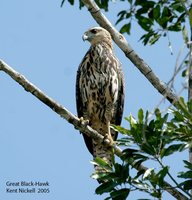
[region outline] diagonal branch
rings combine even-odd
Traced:
[[[177,106],[176,104],[179,100],[176,94],[174,94],[172,90],[168,88],[168,86],[158,78],[152,70],[139,56],[132,48],[128,43],[122,34],[121,34],[114,28],[110,22],[104,15],[100,10],[94,0],[82,0],[82,1],[88,9],[88,10],[96,21],[101,26],[110,32],[114,41],[125,54],[125,55],[141,72],[149,81],[158,91],[161,94],[172,104],[175,106]]]
[[[106,143],[106,145],[112,146],[114,149],[116,154],[120,157],[122,156],[122,150],[118,147],[115,145],[111,145],[109,141],[105,141],[103,136],[98,133],[98,132],[94,130],[83,121],[78,118],[78,117],[74,115],[64,107],[49,97],[45,94],[38,88],[30,82],[22,75],[13,69],[0,59],[0,71],[2,70],[18,83],[28,92],[29,92],[46,105],[59,115],[66,120],[81,132],[82,132],[95,139],[102,142]]]
[[[118,157],[122,157],[123,153],[121,149],[117,146],[104,139],[105,138],[85,123],[83,122],[64,107],[49,97],[41,91],[41,90],[31,83],[22,75],[13,69],[0,59],[0,71],[4,71],[7,74],[18,83],[28,92],[29,92],[42,102],[49,107],[55,112],[70,123],[77,129],[87,135],[101,142],[104,142],[106,146],[107,145],[113,147],[115,153]],[[188,200],[188,198],[183,194],[176,189],[171,185],[165,181],[163,182],[164,188],[164,189],[177,199],[184,200]],[[145,170],[149,169],[142,165],[141,165],[136,168],[139,171],[147,171]],[[135,166],[133,162],[132,165],[135,169]]]

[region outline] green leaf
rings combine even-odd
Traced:
[[[135,5],[139,5],[143,7],[150,8],[154,8],[152,7],[156,4],[155,3],[154,1],[144,0],[146,1],[142,0],[136,0],[135,3]]]
[[[125,183],[127,179],[129,176],[129,164],[127,163],[124,165],[118,164],[120,163],[115,163],[114,166],[116,177],[118,177],[118,180],[117,178],[115,179],[119,182],[117,183]]]
[[[184,190],[191,190],[192,188],[192,180],[187,180],[179,184],[182,186],[183,186]]]
[[[140,160],[134,161],[134,163],[132,165],[133,165],[133,167],[135,167],[135,168],[139,168],[140,166],[144,161],[146,161],[147,159],[139,159]],[[133,162],[133,161],[132,161]],[[141,172],[142,172],[142,171]]]
[[[136,200],[150,200],[152,199],[148,199],[144,198],[145,199],[141,198],[143,199],[140,198]]]
[[[68,0],[68,2],[72,5],[74,5],[74,0]]]
[[[180,1],[174,1],[171,5],[172,9],[178,11],[180,13],[185,11],[185,7],[183,5]]]
[[[128,197],[130,190],[131,189],[126,188],[122,188],[122,189],[115,191],[111,192],[110,194],[113,200],[126,200],[127,196]]]
[[[142,150],[146,153],[150,155],[156,155],[157,154],[156,150],[158,149],[153,148],[155,147],[147,143],[143,143],[141,147]]]
[[[106,10],[104,11],[108,11],[108,2],[110,1],[106,0],[95,0],[96,3],[100,8]]]
[[[180,23],[175,23],[177,24],[172,25],[168,27],[167,27],[169,31],[173,31],[177,32],[182,30],[181,25]]]
[[[184,118],[183,114],[178,111],[179,110],[174,110],[170,109],[171,112],[173,113],[174,117],[172,120],[172,122],[184,122]],[[178,101],[177,105],[180,106]]]
[[[156,21],[160,16],[160,6],[158,3],[155,8],[151,11],[153,11],[153,16]]]
[[[158,41],[161,36],[160,34],[154,34],[153,36],[149,41],[150,45],[152,45]]]
[[[182,77],[186,77],[188,74],[188,69],[186,69],[182,71]]]
[[[177,111],[178,110],[174,111],[173,110],[174,117],[175,115],[175,120],[185,123],[187,120],[190,124],[190,121],[192,124],[192,115],[188,109],[188,107],[187,102],[186,104],[183,97],[180,97],[179,101],[177,103],[177,107],[180,109]]]
[[[189,10],[189,15],[190,27],[192,27],[192,6]]]
[[[170,167],[166,166],[164,167],[163,168],[163,169],[159,171],[157,175],[158,177],[158,181],[160,186],[164,184],[163,183],[164,179],[167,174],[169,170],[169,168]]]
[[[95,194],[100,194],[100,195],[104,193],[110,192],[119,184],[112,181],[109,182],[106,182],[101,184],[100,186],[96,188],[95,192],[97,193]]]
[[[135,153],[140,151],[136,149],[127,148],[123,150],[123,154],[125,154],[127,156],[133,156],[134,152]]]
[[[162,16],[162,18],[170,18],[172,15],[171,11],[169,7],[165,6],[163,9]]]
[[[156,20],[161,27],[162,25],[162,28],[166,29],[167,27],[168,22],[171,22],[173,18],[171,11],[166,5],[163,9],[163,11],[161,17]]]
[[[161,119],[162,117],[161,118],[161,113],[159,109],[157,107],[154,112],[155,112],[155,115],[157,119]]]
[[[144,114],[143,113],[143,109],[141,107],[138,112],[138,120],[140,124],[143,124]]]
[[[94,172],[91,176],[91,178],[98,180],[101,182],[110,182],[112,180],[117,180],[119,177],[119,175],[114,172],[99,172],[98,171]]]
[[[146,183],[144,183],[144,182],[137,179],[133,179],[132,182],[132,184],[136,186],[139,190],[143,191],[144,190],[145,191],[150,190],[150,186]]]
[[[153,20],[150,19],[142,16],[138,16],[137,19],[138,19],[138,23],[145,31],[150,32],[151,31],[151,27],[153,24]]]
[[[192,179],[192,170],[185,172],[180,172],[178,176],[179,178]]]
[[[126,146],[130,146],[134,144],[132,143],[134,143],[132,139],[128,137],[126,137],[116,140],[118,146],[124,146],[125,147]]]
[[[116,21],[115,25],[116,25],[124,19],[127,13],[127,11],[126,10],[122,10],[122,11],[117,14],[117,16],[120,18]]]
[[[143,35],[140,39],[141,40],[142,40],[144,45],[146,45],[149,41],[151,37],[155,34],[153,31],[149,31],[148,33]]]
[[[177,19],[176,23],[180,23],[185,22],[186,14],[186,12],[185,12],[181,14]]]
[[[184,160],[182,161],[185,163],[185,167],[191,170],[192,170],[192,163],[188,162],[190,161]]]
[[[79,9],[81,9],[85,6],[82,1],[79,1]]]
[[[128,135],[129,134],[129,130],[120,126],[115,125],[111,125],[112,129],[114,129],[114,130],[119,132],[125,135]]]
[[[168,156],[174,153],[179,151],[180,152],[184,150],[185,148],[186,150],[187,144],[186,143],[182,143],[180,144],[176,144],[170,145],[167,149],[166,147],[163,151],[162,149],[161,157]]]
[[[130,34],[131,23],[127,23],[129,24],[125,24],[120,30],[120,33],[123,33],[121,34],[125,33]]]
[[[150,10],[146,7],[141,7],[141,8],[137,10],[136,14],[138,17],[142,15],[143,14],[148,13],[148,10]]]
[[[112,168],[104,159],[97,157],[93,160],[95,161],[91,161],[92,164],[97,165],[103,168],[108,171],[112,171]]]
[[[125,120],[127,120],[130,124],[131,126],[135,126],[133,125],[137,124],[137,122],[133,116],[131,114],[130,116],[125,118]]]

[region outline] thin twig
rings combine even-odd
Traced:
[[[176,187],[178,188],[189,196],[191,197],[190,193],[189,193],[181,187],[170,173],[168,170],[167,174],[171,180],[175,183]],[[160,164],[162,168],[165,168],[164,164],[162,163],[160,159],[156,157],[157,162]]]
[[[174,69],[174,72],[172,76],[168,82],[167,81],[167,86],[171,89],[175,88],[174,87],[174,82],[176,78],[176,77],[179,73],[179,72],[185,68],[188,68],[186,67],[188,66],[184,65],[186,60],[189,56],[189,51],[182,60],[180,64],[179,63],[179,58],[180,58],[182,53],[184,49],[185,48],[181,48],[177,57],[176,62]],[[166,97],[162,97],[161,99],[155,107],[155,108],[159,108],[162,103],[166,100]],[[182,88],[180,90],[177,94],[177,96],[180,96],[181,94],[186,88],[185,84],[183,84]],[[170,104],[169,106],[162,111],[160,112],[164,113],[171,107],[174,105]],[[149,114],[148,119],[149,119],[154,115],[154,111],[151,111]]]

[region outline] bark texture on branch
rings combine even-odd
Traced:
[[[109,31],[114,41],[118,46],[125,54],[126,56],[141,72],[149,81],[158,91],[161,94],[172,104],[176,106],[176,104],[179,100],[176,94],[174,94],[172,90],[168,88],[168,86],[158,78],[152,70],[139,56],[132,48],[128,43],[122,34],[121,34],[114,28],[110,22],[104,15],[100,10],[100,9],[97,5],[94,0],[82,0],[82,1],[88,9],[88,10],[99,25]]]
[[[22,75],[13,69],[0,59],[0,71],[4,71],[7,74],[14,80],[18,83],[28,92],[29,92],[46,105],[59,115],[66,120],[75,127],[75,128],[91,137],[110,146],[114,149],[115,153],[119,158],[123,155],[122,151],[119,147],[114,144],[109,144],[111,143],[105,140],[104,142],[104,137],[85,123],[83,122],[64,107],[49,97],[41,91],[41,90],[31,83]],[[189,199],[171,185],[165,181],[163,182],[164,186],[164,189],[177,199],[183,200],[187,200]],[[145,170],[149,169],[142,165],[136,168],[139,171],[147,171]],[[135,168],[134,164],[133,162],[133,167]]]

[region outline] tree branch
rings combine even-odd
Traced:
[[[106,140],[104,140],[104,137],[94,130],[93,129],[70,112],[64,107],[43,93],[41,90],[31,83],[22,75],[13,69],[0,59],[0,71],[4,71],[7,74],[18,83],[28,92],[29,92],[42,102],[49,107],[55,112],[70,123],[71,124],[77,129],[87,135],[101,142],[103,142],[107,145],[113,147],[115,153],[118,157],[122,157],[123,153],[121,149],[117,146],[114,144],[112,144]],[[184,200],[188,200],[188,198],[183,194],[176,189],[171,186],[170,184],[165,181],[164,182],[164,189],[177,199]],[[136,168],[139,171],[145,171],[149,168],[147,168],[142,165]],[[135,167],[133,162],[133,166],[135,169]]]
[[[64,107],[49,97],[41,91],[41,90],[31,83],[22,75],[13,69],[0,59],[0,71],[2,70],[18,83],[28,92],[29,92],[42,102],[49,107],[55,112],[70,123],[70,124],[74,125],[75,128],[93,138],[101,142],[103,142],[107,145],[111,146],[110,142],[104,140],[104,137],[94,130],[83,121],[81,121],[78,117],[74,115]],[[122,156],[122,150],[118,147],[116,145],[112,145],[115,151],[116,155],[121,156]]]
[[[132,48],[128,43],[122,34],[121,34],[114,28],[110,22],[104,15],[100,10],[100,9],[97,5],[94,0],[82,0],[82,1],[88,9],[88,10],[91,14],[98,24],[110,32],[114,41],[125,54],[126,57],[130,59],[130,60],[141,72],[149,81],[158,91],[161,94],[172,104],[175,106],[177,106],[176,104],[179,100],[176,94],[174,94],[172,90],[168,88],[168,86],[158,78],[152,70],[139,56]]]

